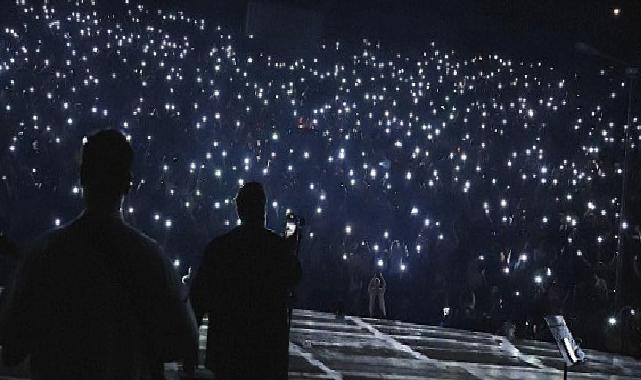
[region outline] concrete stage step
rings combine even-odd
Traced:
[[[523,340],[511,343],[503,337],[490,334],[392,321],[347,316],[338,320],[333,314],[295,309],[290,336],[290,379],[308,380],[315,379],[335,379],[356,380],[377,379],[400,380],[424,380],[487,379],[524,380],[562,378],[563,364],[555,345],[545,342]],[[571,368],[569,379],[628,380],[641,378],[641,362],[633,358],[586,349],[588,363]],[[28,379],[28,373],[23,367],[9,371],[0,367],[0,379]],[[180,378],[177,364],[167,364],[166,371],[168,380],[176,380]],[[202,327],[200,340],[201,356],[204,356],[206,327]],[[201,367],[197,373],[200,379],[213,379],[213,375]]]

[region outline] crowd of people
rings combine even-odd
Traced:
[[[497,332],[509,320],[522,337],[543,337],[543,314],[561,312],[589,346],[604,347],[620,316],[614,308],[615,260],[621,234],[637,237],[639,220],[621,218],[624,170],[633,172],[639,164],[624,165],[625,138],[630,156],[637,155],[641,126],[636,107],[627,115],[630,82],[615,68],[595,65],[591,76],[564,72],[540,62],[525,62],[496,55],[463,56],[447,48],[447,42],[426,42],[424,51],[397,51],[364,38],[358,47],[329,41],[307,56],[282,58],[263,52],[253,38],[229,32],[225,27],[184,13],[152,9],[126,1],[120,13],[102,14],[88,1],[41,6],[26,0],[16,0],[9,11],[13,16],[0,29],[0,227],[17,241],[27,241],[47,229],[66,225],[82,206],[82,190],[74,165],[63,159],[77,152],[87,135],[98,128],[113,127],[123,132],[141,158],[135,165],[132,186],[123,206],[125,220],[159,241],[186,283],[209,238],[240,223],[234,205],[234,195],[245,182],[261,181],[268,191],[267,225],[282,232],[287,213],[300,214],[306,219],[300,257],[305,275],[295,297],[299,307],[367,315],[373,274],[385,273],[383,313],[389,318]],[[630,192],[629,209],[637,196]]]

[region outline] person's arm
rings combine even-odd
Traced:
[[[147,277],[143,279],[142,287],[143,293],[139,296],[148,297],[146,302],[141,298],[142,305],[146,307],[142,312],[143,318],[143,326],[147,331],[150,347],[160,362],[165,362],[191,358],[197,349],[198,339],[198,330],[192,310],[188,302],[181,300],[180,291],[176,273],[168,258],[163,254],[160,248],[156,246],[146,269]]]
[[[284,239],[286,259],[287,275],[287,288],[291,290],[300,282],[302,275],[302,269],[297,254],[300,242],[300,233],[297,229],[293,235]]]
[[[213,263],[214,248],[213,244],[209,244],[204,252],[199,266],[192,279],[189,296],[195,315],[198,325],[201,325],[205,314],[212,311],[212,290],[210,285],[214,277],[214,261]]]
[[[16,275],[0,312],[0,344],[2,348],[2,361],[10,367],[20,364],[30,353],[32,347],[35,330],[34,321],[38,293],[36,287],[40,265],[39,263],[42,249],[38,248],[30,252],[19,265]]]

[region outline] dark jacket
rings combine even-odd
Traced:
[[[48,233],[26,257],[20,268],[0,322],[4,362],[9,365],[16,365],[30,355],[32,379],[149,379],[162,376],[161,362],[182,358],[183,353],[190,352],[197,341],[197,329],[188,305],[179,299],[178,285],[173,268],[156,243],[126,224],[119,215],[95,216],[84,214],[66,227]]]
[[[198,320],[202,320],[203,314],[208,313],[208,328],[206,366],[215,372],[217,379],[227,380],[232,379],[287,379],[288,349],[287,303],[289,292],[300,279],[300,267],[292,242],[260,226],[241,226],[213,240],[205,250],[200,267],[193,281],[190,296]]]

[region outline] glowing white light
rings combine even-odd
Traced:
[[[615,326],[617,323],[617,319],[614,317],[609,317],[608,320],[608,324],[611,326]]]
[[[173,262],[173,266],[177,268],[178,267],[179,267],[181,263],[179,259],[174,259]]]
[[[378,267],[383,267],[384,265],[384,261],[382,259],[378,259],[377,264]]]
[[[400,266],[400,270],[403,271],[407,270],[406,269],[406,266],[403,262]]]
[[[345,232],[348,236],[349,235],[352,233],[352,229],[351,225],[346,225],[345,228]]]
[[[167,228],[171,228],[173,223],[171,219],[166,219],[165,222],[165,227]]]
[[[537,275],[535,276],[534,277],[534,283],[539,284],[541,284],[543,280],[542,277],[543,276]]]
[[[411,211],[411,215],[418,215],[419,211],[417,207],[412,207]]]

